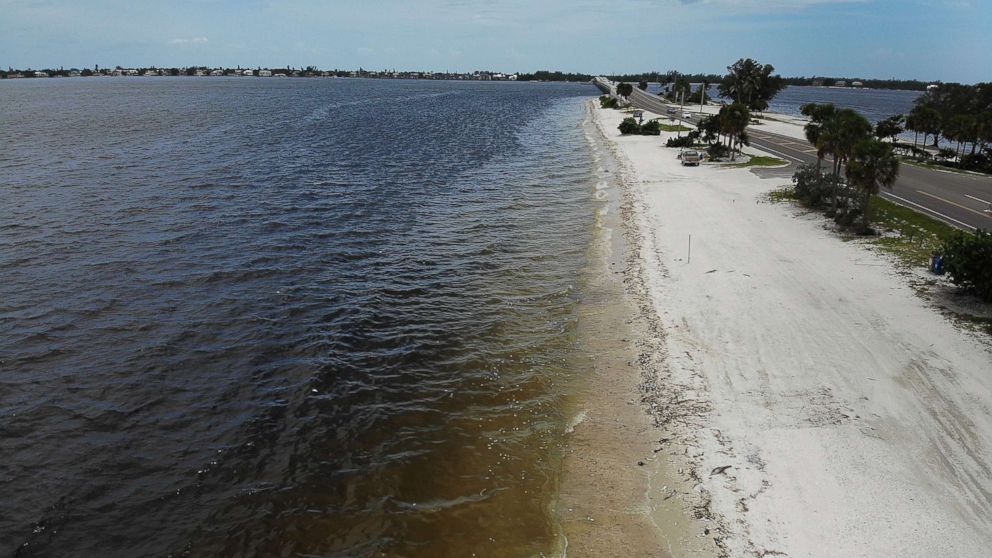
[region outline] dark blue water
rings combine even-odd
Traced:
[[[574,305],[595,206],[590,156],[582,130],[582,102],[597,92],[581,85],[226,78],[90,79],[0,81],[0,555],[41,556],[532,556],[555,549],[558,536],[548,511],[555,489],[564,387],[572,373],[564,359],[574,347]]]
[[[923,93],[918,91],[801,86],[788,86],[773,98],[769,105],[768,111],[795,116],[801,116],[800,107],[806,103],[833,104],[838,107],[854,109],[874,123],[894,115],[901,114],[906,115],[912,110],[915,100]],[[711,98],[719,100],[718,85],[711,85],[708,91]],[[649,92],[657,93],[660,89],[658,84],[650,84]]]

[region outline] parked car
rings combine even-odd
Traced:
[[[698,166],[702,160],[702,156],[700,152],[695,150],[685,150],[680,153],[679,157],[683,166]]]

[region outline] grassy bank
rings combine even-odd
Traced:
[[[871,221],[874,227],[886,233],[870,241],[883,250],[896,256],[904,263],[912,266],[925,265],[929,260],[930,254],[940,248],[941,243],[953,233],[956,229],[947,224],[875,195],[871,200],[869,208]]]

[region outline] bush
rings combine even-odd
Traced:
[[[945,240],[941,248],[944,259],[944,268],[954,284],[975,292],[983,300],[992,302],[992,233],[978,229],[975,234],[969,234],[958,230],[949,238]]]
[[[815,164],[801,165],[793,175],[792,180],[795,185],[796,197],[805,205],[816,210],[832,204],[833,200],[838,197],[843,197],[847,189],[842,179],[829,173],[825,174],[819,172]]]
[[[708,147],[707,152],[711,159],[718,159],[729,155],[729,148],[725,145],[721,143],[716,143]]]
[[[618,127],[619,131],[624,135],[633,134],[639,134],[641,130],[641,126],[638,124],[637,120],[632,117],[626,117],[621,123]]]
[[[962,156],[959,165],[959,167],[963,169],[989,173],[992,173],[992,157],[989,156],[988,151],[984,153],[969,154]]]
[[[618,100],[609,96],[604,95],[599,98],[601,108],[608,109],[614,109],[618,108]]]
[[[660,135],[661,131],[661,125],[659,121],[655,120],[652,120],[647,122],[640,127],[640,133],[643,135]]]
[[[694,144],[694,139],[688,135],[686,136],[669,138],[666,142],[666,147],[692,147]]]

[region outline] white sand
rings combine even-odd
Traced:
[[[700,480],[696,497],[706,502],[729,556],[748,556],[983,557],[992,555],[992,353],[979,337],[961,331],[921,300],[888,260],[857,243],[846,243],[824,228],[821,217],[805,215],[790,205],[765,202],[764,194],[786,183],[788,179],[760,179],[745,169],[680,166],[673,149],[662,148],[665,137],[620,137],[616,128],[623,115],[618,111],[595,109],[601,129],[615,147],[639,232],[644,281],[664,332],[663,388],[672,391],[665,414],[674,433],[688,443],[691,462]],[[710,475],[714,468],[730,465],[726,472]],[[691,235],[691,262],[686,259]]]

